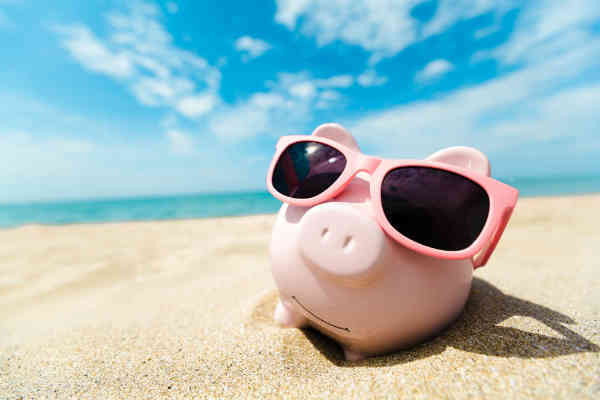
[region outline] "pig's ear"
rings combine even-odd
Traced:
[[[427,160],[439,162],[454,165],[463,168],[472,170],[486,176],[490,176],[491,170],[490,164],[488,158],[483,153],[476,149],[470,147],[456,146],[443,149],[427,157]]]
[[[327,123],[321,125],[314,130],[312,134],[313,136],[324,137],[335,141],[352,149],[359,151],[359,147],[356,141],[352,135],[344,128],[340,125],[335,123]]]

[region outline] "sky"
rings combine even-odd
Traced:
[[[308,133],[324,122],[340,122],[356,137],[363,152],[387,158],[420,159],[447,146],[463,145],[477,147],[490,158],[493,176],[502,179],[600,175],[600,2],[596,0],[545,1],[477,0],[363,0],[163,1],[0,0],[0,202],[254,190],[265,190],[265,175],[279,135]]]

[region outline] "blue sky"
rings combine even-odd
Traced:
[[[309,133],[322,122],[340,122],[354,134],[364,152],[391,158],[422,158],[446,146],[469,145],[486,152],[492,163],[493,175],[500,178],[600,175],[600,1],[589,0],[557,1],[427,0],[283,0],[254,2],[222,1],[64,1],[0,0],[0,159],[0,202],[255,189],[264,189],[264,177],[278,136],[293,133]]]

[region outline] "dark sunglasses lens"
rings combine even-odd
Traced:
[[[390,171],[384,178],[381,190],[381,197],[384,214],[392,226],[401,234],[423,245],[440,250],[456,251],[466,249],[477,239],[485,224],[489,210],[489,198],[485,190],[476,183],[467,178],[457,174],[439,169],[424,167],[402,167]]]
[[[321,143],[310,141],[293,143],[282,153],[275,167],[272,179],[273,187],[280,193],[289,197],[301,199],[314,197],[327,189],[340,177],[345,168],[347,162],[345,156],[333,147]]]

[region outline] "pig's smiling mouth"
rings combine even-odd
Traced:
[[[321,318],[315,314],[302,304],[296,297],[297,296],[291,296],[291,297],[298,305],[312,316],[318,320],[332,327],[349,332],[351,332],[349,328],[345,327],[341,327],[331,323]]]

